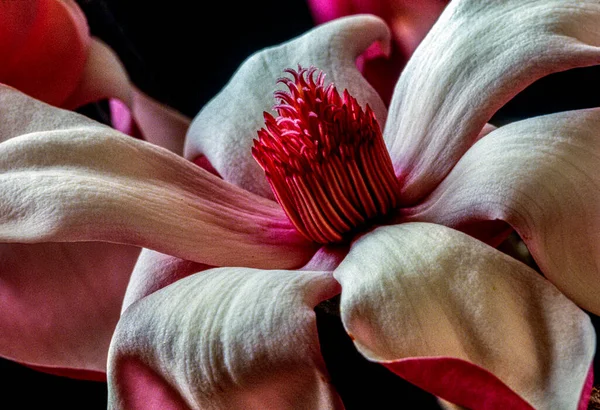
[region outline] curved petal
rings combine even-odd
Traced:
[[[109,406],[114,409],[291,409],[302,408],[321,409],[344,408],[330,384],[320,352],[314,310],[315,305],[339,292],[338,283],[328,273],[281,271],[264,271],[240,268],[221,268],[208,270],[181,280],[139,301],[124,312],[111,345],[109,363]]]
[[[367,13],[376,15],[384,19],[391,29],[393,42],[390,55],[386,57],[381,56],[380,53],[367,53],[362,72],[382,97],[385,102],[389,103],[395,85],[402,69],[418,45],[441,13],[448,2],[447,0],[423,0],[419,1],[403,0],[389,0],[385,1],[361,0],[307,0],[315,21],[319,24],[344,16]]]
[[[312,245],[297,232],[276,203],[259,197],[227,183],[167,150],[126,136],[74,113],[57,109],[30,98],[14,90],[4,88],[0,94],[0,135],[25,134],[0,143],[0,241],[29,243],[50,242],[106,241],[146,247],[186,259],[217,266],[296,267],[306,262],[315,251]]]
[[[313,256],[307,264],[303,266],[300,270],[307,271],[326,271],[331,272],[340,264],[347,254],[349,250],[349,246],[345,244],[338,245],[334,244],[332,245],[322,246]]]
[[[109,104],[111,112],[112,126],[123,133],[142,139],[167,149],[179,155],[183,155],[185,137],[191,123],[190,119],[174,109],[159,102],[135,87],[130,86],[130,104],[125,104],[117,99],[110,99]],[[199,157],[204,161],[194,161],[199,165],[213,173],[215,173],[210,162],[203,157]]]
[[[348,89],[361,104],[370,104],[380,122],[385,121],[386,109],[381,99],[356,68],[355,60],[368,46],[377,41],[384,43],[384,48],[389,46],[389,32],[384,22],[373,16],[357,16],[337,20],[314,29],[294,40],[256,53],[244,62],[224,89],[204,107],[194,120],[186,138],[185,157],[191,159],[203,153],[225,180],[264,197],[274,198],[262,170],[251,155],[251,147],[259,129],[264,126],[263,112],[270,111],[275,102],[273,93],[279,86],[276,80],[285,75],[284,70],[290,68],[315,66],[324,71],[330,80],[341,90]]]
[[[577,304],[596,314],[600,314],[600,190],[600,176],[598,172],[600,161],[600,109],[590,109],[549,115],[513,123],[500,128],[483,138],[469,150],[439,187],[422,205],[406,212],[406,220],[436,222],[459,229],[468,224],[479,221],[502,220],[512,225],[524,241],[544,275]]]
[[[589,317],[532,269],[487,245],[457,231],[438,225],[419,222],[380,228],[356,240],[346,258],[333,274],[342,284],[341,310],[343,323],[363,355],[369,359],[381,363],[408,380],[446,400],[470,408],[567,408],[576,409],[584,392],[595,349],[595,333]]]
[[[475,140],[480,130],[493,114],[515,95],[536,80],[551,73],[578,67],[600,64],[600,31],[596,29],[600,18],[600,4],[595,0],[535,0],[524,2],[517,0],[503,0],[484,5],[478,0],[465,0],[451,2],[408,63],[395,89],[384,134],[396,172],[403,184],[402,195],[404,204],[413,204],[431,192],[441,181]]]
[[[94,377],[93,372],[105,372],[108,347],[118,319],[121,305],[129,277],[139,253],[137,248],[105,243],[42,243],[38,244],[0,244],[0,356],[54,373],[67,373],[73,377]],[[82,372],[68,372],[64,369],[75,369]]]
[[[132,101],[131,112],[134,120],[144,139],[149,142],[167,149],[179,155],[183,155],[185,137],[191,123],[190,119],[174,109],[159,102],[137,89],[135,87],[132,91]]]
[[[22,1],[4,1],[0,3],[0,76],[0,82],[10,85],[34,97],[55,105],[61,105],[75,88],[83,71],[86,59],[89,36],[87,24],[84,14],[73,0],[26,0]]]
[[[131,106],[131,90],[132,86],[124,66],[120,61],[116,53],[101,40],[92,36],[84,69],[76,88],[71,94],[68,99],[62,106],[69,109],[74,109],[83,105],[93,102],[111,98],[116,98]]]
[[[130,81],[125,68],[114,51],[97,38],[92,38],[84,71],[77,87],[62,106],[73,109],[88,103],[105,99],[109,99],[111,104],[111,114],[113,121],[113,126],[120,131],[135,136],[141,136],[144,140],[168,149],[182,156],[185,136],[191,120],[177,111],[155,100],[134,86]]]
[[[132,304],[157,291],[181,279],[190,275],[214,267],[184,260],[172,256],[163,254],[147,249],[143,249],[132,272],[125,296],[123,302],[121,310],[123,312]]]

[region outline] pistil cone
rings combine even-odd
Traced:
[[[258,139],[254,139],[253,156],[264,170],[276,198],[297,230],[309,239],[322,244],[341,242],[354,231],[387,214],[398,205],[397,193],[399,189],[390,158],[383,140],[381,130],[373,112],[367,104],[365,111],[346,90],[341,97],[333,84],[324,85],[324,73],[315,68],[305,69],[299,66],[298,71],[291,69],[286,70],[292,77],[278,80],[287,87],[287,91],[276,91],[274,95],[278,103],[273,109],[279,114],[276,118],[265,112],[265,127],[258,131]]]

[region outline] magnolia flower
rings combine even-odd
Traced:
[[[343,408],[320,353],[313,307],[341,291],[340,316],[357,349],[366,357],[446,401],[471,408],[576,408],[587,405],[596,335],[583,309],[600,314],[598,294],[599,196],[598,174],[600,111],[594,109],[560,113],[514,123],[495,130],[485,124],[495,111],[523,88],[547,73],[600,63],[596,23],[600,17],[600,1],[506,1],[483,5],[473,0],[451,2],[404,69],[388,108],[354,65],[356,57],[377,40],[386,51],[391,37],[384,21],[368,14],[335,20],[285,44],[257,53],[245,62],[222,92],[201,111],[188,131],[184,154],[190,160],[206,155],[221,179],[170,151],[35,100],[7,86],[0,87],[1,241],[8,243],[6,306],[3,327],[15,329],[0,339],[0,354],[32,365],[102,372],[106,353],[101,342],[112,335],[108,363],[109,400],[111,408]],[[33,337],[31,329],[56,332],[51,325],[72,312],[53,310],[52,315],[33,319],[24,314],[21,275],[32,285],[41,276],[18,270],[19,254],[42,242],[86,246],[90,240],[144,247],[130,278],[116,331],[112,334],[111,318],[96,315],[106,277],[101,277],[92,257],[84,282],[76,272],[56,270],[56,289],[67,289],[84,309],[60,341]],[[266,148],[280,141],[289,150],[309,134],[317,145],[340,139],[360,156],[353,159],[332,151],[347,162],[336,168],[324,159],[307,156],[296,186],[284,194],[274,171],[285,165],[268,150],[254,150],[269,178],[250,153],[258,130]],[[261,114],[273,105],[272,94],[279,75],[296,65],[318,67],[337,88],[350,94],[338,99],[321,77],[311,83],[310,76],[284,81],[291,88],[265,125]],[[511,227],[524,239],[545,277],[493,248]],[[348,208],[334,190],[348,182],[359,160],[362,173],[351,181],[358,188]],[[338,178],[320,197],[316,187],[302,188],[303,177],[311,183],[311,173]],[[353,138],[332,132],[325,121],[341,118]],[[335,103],[333,118],[327,109],[301,111],[317,100]],[[23,339],[37,342],[33,349],[18,347]],[[342,229],[327,207],[350,227]],[[85,339],[94,330],[100,343]],[[328,236],[318,226],[337,229]]]

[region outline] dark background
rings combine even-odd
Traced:
[[[219,91],[244,59],[259,49],[286,41],[313,27],[313,23],[304,0],[292,0],[240,2],[210,2],[210,11],[199,8],[201,3],[177,0],[152,4],[146,1],[118,0],[78,0],[88,18],[91,32],[109,44],[119,55],[135,84],[151,96],[193,117],[207,101]],[[411,403],[409,397],[419,400],[418,408],[436,408],[432,398],[392,376],[382,367],[361,360],[335,317],[319,311],[319,324],[323,348],[333,378],[346,403],[359,403],[348,406],[348,410],[370,408],[396,408],[401,403]],[[15,399],[14,409],[58,408],[63,409],[106,409],[106,387],[104,383],[80,381],[43,374],[7,361],[0,361],[1,389],[7,403]],[[585,68],[550,76],[535,83],[498,112],[491,122],[498,125],[518,118],[576,108],[599,106],[598,68]]]

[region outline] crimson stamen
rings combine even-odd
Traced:
[[[281,78],[278,82],[284,84],[288,91],[275,91],[277,119],[265,112],[265,127],[259,130],[252,149],[253,156],[262,167],[278,201],[298,231],[308,238],[319,243],[329,243],[342,241],[345,234],[363,225],[369,220],[386,214],[397,206],[398,183],[374,113],[368,105],[364,111],[346,89],[341,97],[333,84],[324,85],[325,74],[315,68],[305,69],[299,66],[297,71],[290,69],[285,70],[293,78]]]

